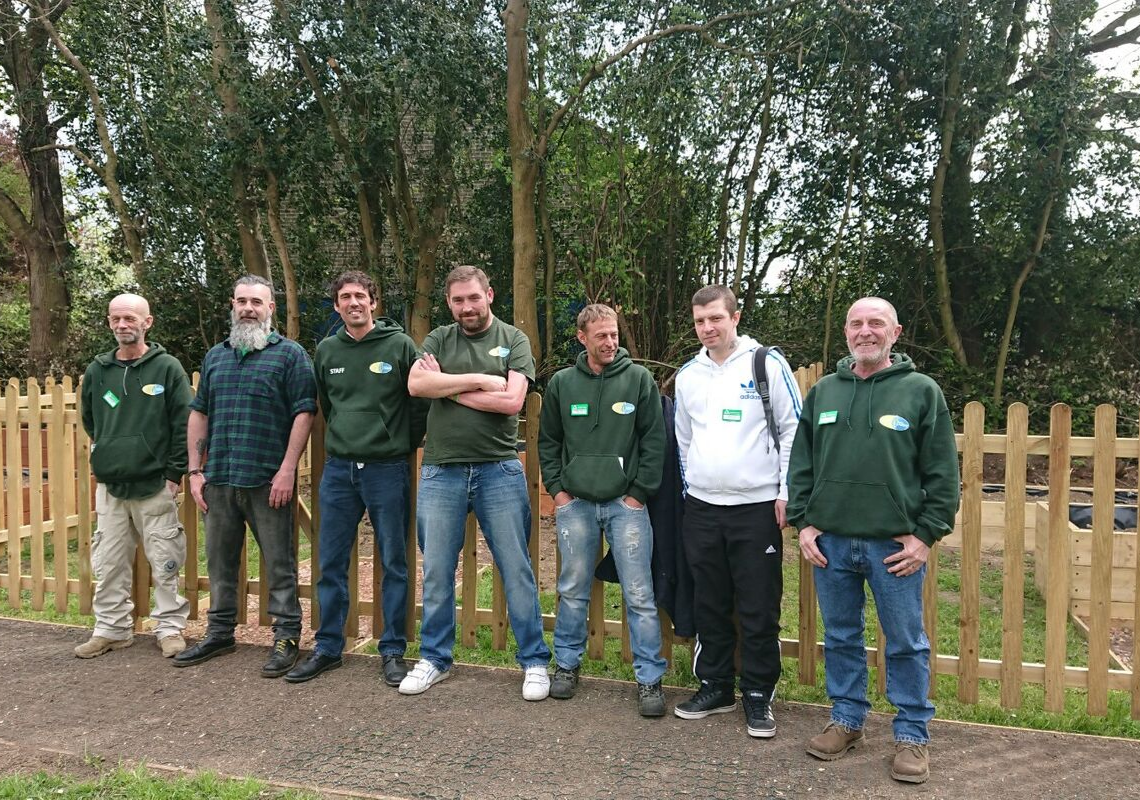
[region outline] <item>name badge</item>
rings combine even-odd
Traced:
[[[587,416],[589,407],[588,403],[576,403],[570,405],[570,415],[573,417]]]
[[[101,398],[111,407],[114,408],[120,403],[120,399],[110,390],[107,390]]]
[[[818,419],[818,425],[834,424],[837,420],[837,410],[832,410],[830,411],[826,411],[820,412]]]
[[[722,412],[722,421],[731,422],[742,422],[742,410],[738,409],[724,409]]]

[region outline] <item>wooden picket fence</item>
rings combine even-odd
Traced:
[[[930,559],[925,588],[925,621],[932,648],[932,675],[956,675],[960,701],[978,703],[980,680],[998,680],[1004,708],[1019,707],[1024,684],[1043,684],[1046,710],[1061,712],[1066,687],[1086,690],[1088,714],[1106,715],[1109,690],[1130,693],[1132,717],[1140,719],[1140,670],[1111,669],[1108,630],[1113,609],[1132,608],[1132,620],[1140,619],[1140,560],[1134,532],[1130,540],[1113,531],[1117,460],[1140,460],[1140,439],[1116,437],[1116,410],[1109,405],[1096,408],[1094,437],[1071,436],[1071,408],[1060,403],[1052,408],[1049,435],[1028,434],[1028,407],[1017,402],[1009,407],[1005,434],[985,434],[984,406],[974,401],[965,407],[963,432],[956,437],[962,460],[963,498],[956,546],[961,553],[959,655],[937,652],[937,557]],[[55,611],[66,613],[70,596],[77,596],[79,612],[90,615],[94,585],[90,562],[93,484],[89,472],[89,443],[79,417],[73,380],[8,381],[0,411],[0,444],[6,481],[0,502],[0,555],[9,566],[0,576],[9,608],[44,610],[50,593]],[[1065,501],[1038,505],[1037,528],[1045,550],[1037,566],[1046,606],[1045,663],[1025,663],[1022,657],[1025,531],[1027,457],[1035,454],[1049,457],[1049,498],[1069,499],[1072,458],[1093,460],[1093,524],[1075,546]],[[982,466],[984,454],[1002,454],[1005,462],[1005,501],[1001,659],[979,657],[980,583],[982,540]],[[477,607],[479,564],[476,547],[476,523],[471,516],[462,553],[461,609],[457,613],[462,644],[474,647],[479,626],[490,626],[494,648],[506,649],[508,623],[501,579],[495,570],[491,608]],[[319,578],[319,485],[324,456],[323,427],[318,419],[301,472],[309,476],[309,493],[297,498],[295,539],[305,534],[312,546],[312,579],[299,587],[299,596],[311,600],[311,627],[320,624],[314,587]],[[814,686],[823,652],[819,638],[812,568],[801,557],[798,636],[782,640],[783,654],[798,661],[799,682]],[[537,425],[524,422],[519,433],[525,442],[524,469],[532,507],[531,560],[537,577],[541,552],[557,553],[556,542],[540,536],[540,477],[537,459]],[[1073,557],[1087,577],[1089,596],[1080,601],[1089,618],[1087,667],[1066,664],[1066,638],[1073,599]],[[199,514],[193,501],[179,507],[188,547],[184,589],[195,619],[209,586],[208,576],[197,574]],[[601,658],[606,638],[621,638],[624,659],[632,659],[623,619],[605,620],[602,586],[596,581],[590,604],[587,651],[590,657]],[[358,637],[360,616],[370,620],[373,637],[383,628],[381,604],[360,598],[356,550],[350,568],[350,607],[346,634]],[[259,596],[258,624],[269,625],[266,581],[263,574],[239,584],[239,596]],[[418,473],[411,459],[412,505],[407,541],[410,577],[418,581],[414,506]],[[136,563],[136,608],[148,608],[149,568],[140,550]],[[880,692],[886,686],[882,628],[875,647],[868,648],[868,663],[876,668]],[[407,632],[411,639],[422,611],[410,586]],[[804,392],[820,378],[821,367],[798,369],[796,378]],[[674,645],[689,642],[673,636],[671,623],[663,618],[665,656],[672,660]],[[542,399],[533,393],[527,399],[523,420],[538,420]],[[378,598],[382,569],[378,557],[372,562],[372,596]],[[1134,637],[1132,665],[1140,664],[1140,637]],[[68,548],[78,557],[74,576],[68,572]],[[12,569],[21,551],[29,568]],[[546,614],[544,626],[552,630],[555,616]],[[240,621],[245,622],[245,604],[239,603]],[[1043,562],[1054,566],[1041,576]]]

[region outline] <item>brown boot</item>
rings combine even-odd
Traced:
[[[184,651],[187,647],[185,640],[182,635],[176,633],[162,638],[158,640],[158,644],[161,649],[164,658],[171,658]]]
[[[864,741],[864,735],[862,729],[854,730],[832,720],[827,725],[822,733],[814,737],[810,740],[806,749],[808,754],[820,759],[828,761],[836,760],[842,757],[851,749]]]
[[[133,645],[133,635],[126,639],[118,640],[109,639],[99,636],[93,635],[88,641],[74,648],[74,654],[80,658],[93,658],[108,652],[125,648]]]
[[[899,781],[913,783],[925,783],[929,776],[929,759],[927,746],[908,742],[896,742],[896,753],[892,764],[891,777]]]

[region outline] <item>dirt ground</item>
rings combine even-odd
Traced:
[[[720,798],[918,798],[1038,800],[1045,798],[1140,799],[1140,742],[941,722],[932,723],[932,780],[923,786],[902,786],[889,779],[890,718],[877,714],[868,719],[866,744],[838,762],[819,762],[804,754],[804,742],[821,729],[828,716],[823,707],[777,702],[778,737],[761,741],[747,737],[739,711],[696,721],[639,718],[631,684],[585,678],[574,700],[527,703],[519,696],[519,670],[456,666],[451,678],[418,697],[404,697],[379,683],[375,657],[349,656],[344,667],[303,685],[258,677],[267,649],[243,645],[234,653],[193,668],[172,669],[149,636],[138,636],[135,646],[91,660],[74,659],[70,649],[86,637],[84,629],[0,619],[0,773],[33,769],[87,770],[143,761],[166,769],[208,770],[351,795],[460,800],[681,797]],[[670,707],[688,694],[668,689]]]

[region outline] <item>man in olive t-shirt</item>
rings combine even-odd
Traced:
[[[412,396],[432,398],[417,503],[417,530],[423,557],[423,609],[420,660],[399,686],[400,694],[420,694],[449,675],[455,638],[455,603],[454,578],[464,539],[466,516],[473,510],[502,576],[511,626],[518,644],[517,660],[524,671],[523,698],[538,701],[548,697],[550,652],[544,641],[536,586],[527,547],[532,517],[526,483],[516,449],[518,415],[536,370],[528,339],[521,331],[495,318],[490,308],[494,296],[485,272],[473,266],[459,266],[448,275],[445,284],[446,300],[456,323],[434,329],[423,342],[424,356],[409,370],[408,391]]]

